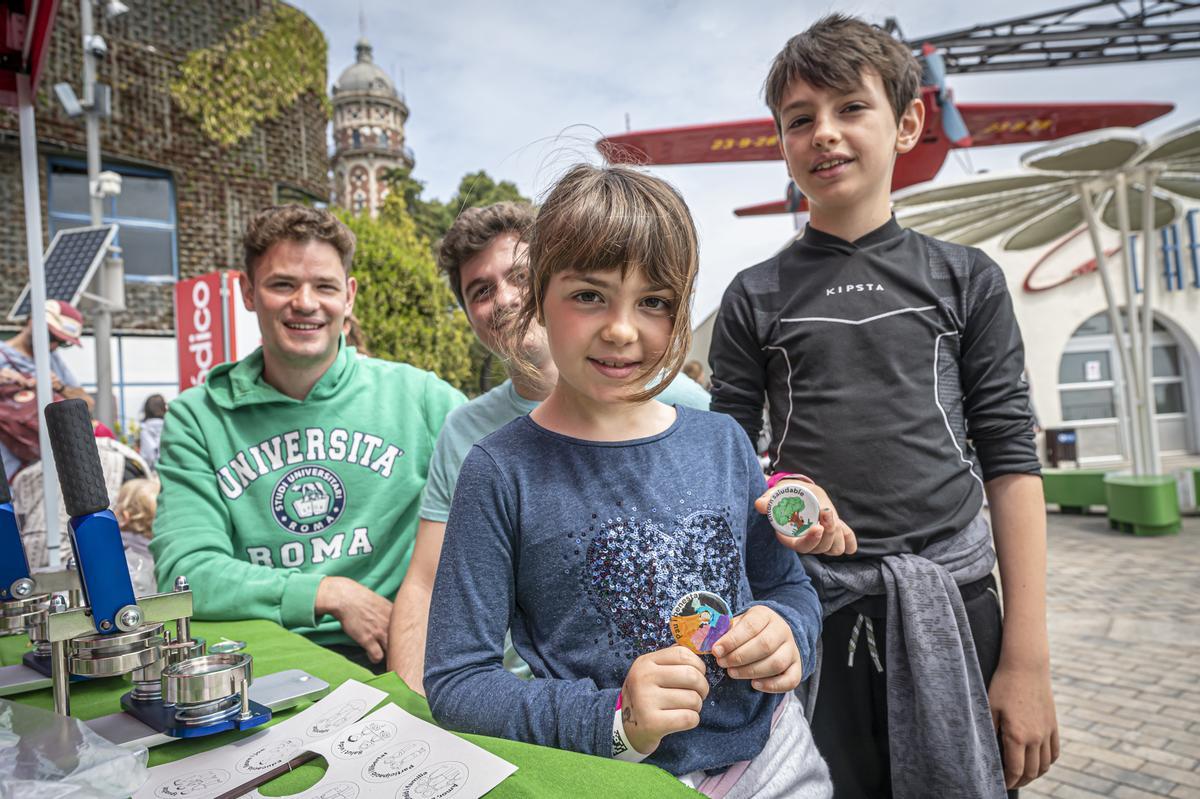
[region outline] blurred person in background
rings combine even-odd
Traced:
[[[10,479],[24,466],[40,457],[37,446],[36,376],[33,348],[32,316],[15,336],[0,344],[0,418],[0,450],[6,477]],[[84,321],[82,314],[70,304],[59,300],[47,300],[45,304],[46,318],[49,335],[51,383],[55,398],[81,398],[91,407],[93,403],[56,350],[80,344]]]
[[[120,527],[123,547],[134,590],[137,597],[156,593],[153,555],[149,552],[149,542],[153,535],[152,528],[157,509],[157,498],[160,486],[156,478],[151,477],[131,479],[121,485],[114,507],[114,513]]]
[[[167,411],[167,404],[162,394],[154,394],[146,399],[143,410],[143,418],[139,436],[139,451],[143,458],[152,470],[156,470],[164,421]]]

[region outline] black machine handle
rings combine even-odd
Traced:
[[[44,411],[48,432],[66,508],[71,518],[107,510],[109,506],[109,499],[87,404],[82,399],[69,399],[47,405]]]

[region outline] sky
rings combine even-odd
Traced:
[[[811,3],[764,0],[752,5],[706,0],[566,0],[500,3],[489,0],[454,0],[442,3],[397,3],[391,0],[288,0],[315,21],[329,40],[329,83],[354,61],[354,45],[360,34],[360,11],[376,62],[401,86],[411,113],[405,134],[416,158],[415,178],[426,182],[425,197],[450,198],[463,175],[483,168],[494,178],[514,181],[525,195],[539,199],[567,167],[579,161],[601,163],[593,143],[602,136],[625,131],[627,116],[633,130],[766,117],[760,89],[772,58],[787,39],[830,11],[857,14],[875,23],[896,16],[906,38],[912,39],[1074,4],[1078,0],[978,0],[970,4],[943,0]],[[733,208],[783,198],[788,178],[782,162],[654,167],[650,170],[680,189],[697,223],[701,241],[701,265],[693,316],[697,323],[716,308],[726,287],[737,272],[770,256],[795,233],[790,216],[738,219]],[[1200,63],[1184,60],[1017,72],[949,76],[958,102],[1173,102],[1177,110],[1143,127],[1152,137],[1200,118]],[[1004,171],[1017,168],[1022,145],[953,152],[936,180],[960,180],[974,170]]]

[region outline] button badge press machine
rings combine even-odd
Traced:
[[[0,480],[0,635],[28,633],[32,649],[19,665],[0,668],[0,697],[52,686],[55,712],[70,716],[70,687],[78,681],[128,675],[133,688],[119,699],[123,711],[86,722],[100,735],[119,745],[152,746],[174,739],[205,736],[231,729],[246,730],[266,723],[274,712],[323,695],[329,684],[296,668],[253,680],[251,655],[235,651],[206,655],[204,641],[191,636],[192,593],[184,576],[176,578],[173,591],[140,597],[134,595],[117,521],[112,513],[86,404],[81,400],[64,400],[45,407],[45,420],[60,479],[77,570],[31,574],[5,480]]]

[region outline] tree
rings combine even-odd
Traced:
[[[522,196],[516,184],[510,181],[496,182],[483,170],[465,175],[462,179],[455,195],[447,205],[455,215],[468,208],[484,206],[504,201],[531,203],[530,199]]]
[[[399,196],[402,200],[404,209],[414,224],[418,234],[426,240],[431,247],[448,231],[454,220],[454,215],[447,206],[437,199],[425,200],[421,196],[425,187],[425,183],[412,177],[411,169],[407,167],[398,167],[386,171],[384,179],[389,188],[388,198]]]
[[[409,215],[402,192],[388,195],[378,219],[341,210],[339,216],[357,236],[354,274],[360,284],[354,312],[361,324],[373,354],[384,359],[403,362],[431,371],[453,385],[472,394],[477,393],[477,365],[473,363],[472,346],[475,338],[464,316],[457,309],[454,296],[437,271],[428,240],[419,233],[415,220]]]
[[[468,208],[484,206],[503,201],[531,202],[527,197],[522,196],[516,184],[510,181],[495,182],[484,169],[464,175],[455,194],[445,203],[437,199],[424,200],[421,196],[425,187],[424,183],[412,177],[411,169],[404,166],[388,170],[384,178],[389,186],[389,196],[398,195],[402,197],[405,209],[415,224],[417,231],[428,240],[431,247],[435,247],[440,239],[450,228],[458,214]]]

